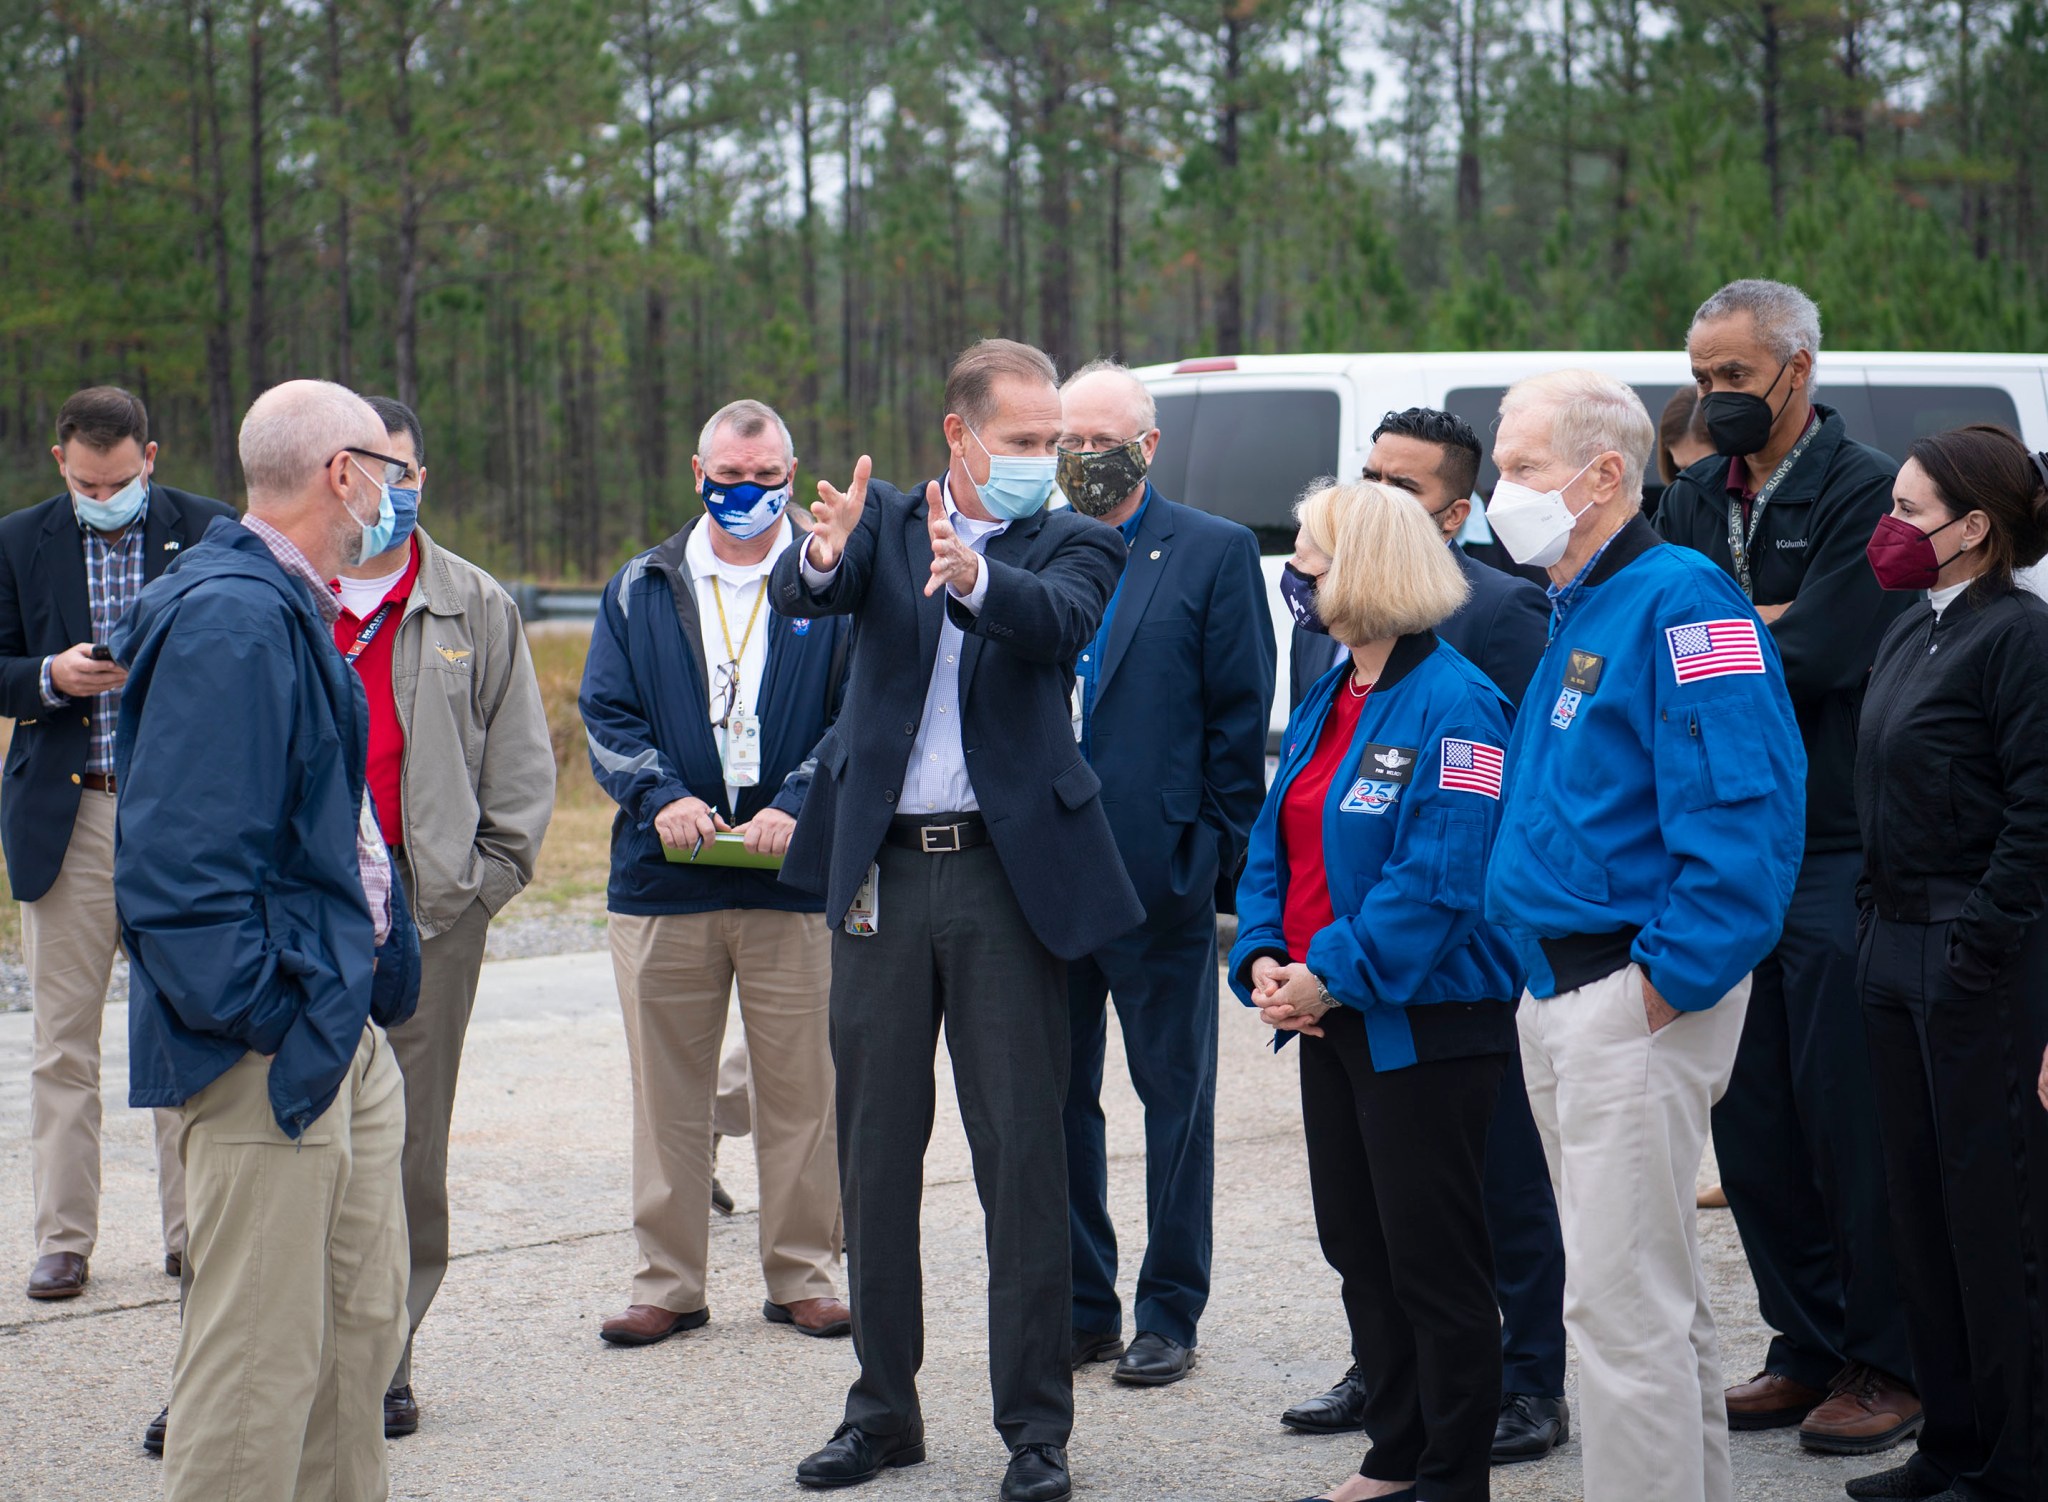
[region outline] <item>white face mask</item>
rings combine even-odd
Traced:
[[[1541,492],[1504,478],[1497,483],[1485,510],[1486,521],[1516,563],[1547,568],[1556,564],[1566,553],[1575,522],[1593,502],[1574,511],[1565,502],[1563,493],[1597,461],[1597,456],[1562,486]]]

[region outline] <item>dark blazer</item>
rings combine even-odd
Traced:
[[[1546,647],[1550,609],[1545,593],[1527,580],[1478,561],[1453,544],[1452,551],[1472,590],[1465,605],[1437,628],[1435,633],[1485,674],[1517,710]],[[1295,626],[1289,705],[1297,708],[1311,687],[1335,661],[1336,643]]]
[[[783,866],[782,880],[825,895],[828,924],[839,925],[892,820],[920,721],[946,609],[965,635],[959,671],[963,746],[969,776],[1009,883],[1036,938],[1060,959],[1076,959],[1135,926],[1144,918],[1101,806],[1101,782],[1075,745],[1070,708],[1074,661],[1094,636],[1123,564],[1124,544],[1115,530],[1067,511],[1041,511],[990,539],[984,557],[990,579],[979,615],[944,594],[924,595],[932,564],[922,486],[909,495],[876,481],[834,575],[825,589],[813,592],[801,576],[799,548],[784,553],[771,575],[771,602],[780,614],[799,618],[852,614],[855,632],[844,712],[816,748],[818,767]]]
[[[0,780],[0,837],[14,899],[33,902],[46,894],[59,874],[75,821],[90,742],[90,702],[45,706],[39,686],[43,659],[93,639],[83,540],[68,493],[0,518],[0,713],[17,721]],[[236,514],[221,502],[151,483],[142,552],[145,582],[157,578],[182,550],[198,543],[212,519]]]
[[[1170,501],[1151,491],[1129,556],[1099,668],[1090,728],[1090,759],[1103,783],[1102,804],[1151,929],[1176,929],[1214,899],[1219,875],[1233,879],[1264,795],[1267,724],[1274,689],[1276,648],[1255,537],[1237,523]]]

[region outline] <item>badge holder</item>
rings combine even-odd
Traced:
[[[736,710],[726,720],[723,752],[724,780],[731,787],[747,787],[758,785],[761,777],[760,726],[756,716]]]
[[[879,863],[871,863],[870,868],[856,892],[847,910],[843,926],[847,934],[858,937],[874,936],[878,931]]]

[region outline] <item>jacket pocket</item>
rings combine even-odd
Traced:
[[[1202,796],[1201,789],[1164,789],[1160,793],[1163,819],[1170,824],[1191,824],[1199,819]]]
[[[1432,842],[1437,848],[1433,899],[1441,905],[1463,911],[1480,911],[1484,904],[1484,884],[1487,850],[1487,830],[1485,816],[1454,809],[1433,810]]]
[[[1077,759],[1052,779],[1052,787],[1060,802],[1070,810],[1080,810],[1100,794],[1101,780],[1087,761]]]
[[[1609,884],[1606,868],[1583,853],[1568,832],[1554,823],[1548,813],[1531,818],[1525,829],[1524,837],[1539,864],[1565,888],[1578,897],[1589,902],[1604,903],[1609,899]]]
[[[1768,795],[1776,789],[1776,778],[1768,756],[1763,752],[1764,736],[1753,707],[1745,700],[1727,698],[1702,701],[1688,711],[1688,730],[1698,744],[1700,774],[1687,799],[1688,810],[1748,801]]]

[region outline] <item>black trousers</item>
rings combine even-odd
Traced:
[[[915,1380],[924,1355],[920,1221],[924,1159],[935,1111],[934,1052],[942,1023],[985,1219],[991,1376],[996,1427],[1007,1445],[1066,1444],[1072,1425],[1070,1277],[1065,1156],[1061,1120],[1070,1064],[1065,966],[1032,935],[991,845],[942,855],[882,847],[875,935],[834,934],[830,1013],[850,1300],[860,1373],[848,1395],[845,1420],[873,1434],[897,1434],[921,1422]]]
[[[1778,946],[1756,967],[1737,1058],[1727,1091],[1712,1113],[1713,1138],[1724,1189],[1755,1281],[1763,1320],[1776,1332],[1765,1358],[1767,1370],[1823,1390],[1847,1362],[1866,1363],[1908,1383],[1913,1373],[1893,1254],[1882,1154],[1875,1130],[1877,1105],[1855,976],[1855,886],[1862,859],[1860,852],[1814,852],[1802,864]]]
[[[1560,1220],[1541,1138],[1528,1100],[1521,1058],[1518,1052],[1507,1056],[1484,1158],[1484,1205],[1493,1253],[1496,1297],[1500,1311],[1504,1393],[1563,1398],[1567,1359],[1563,1311],[1565,1263]]]
[[[2048,1382],[2044,1382],[2044,1257],[2048,1249],[2048,1120],[2034,1092],[2048,1026],[2048,925],[2040,922],[1990,990],[1966,991],[1945,967],[1949,924],[1904,924],[1876,919],[1863,942],[1860,977],[1892,1212],[1897,1260],[1916,1377],[1926,1416],[1913,1469],[1974,1499],[2048,1499]]]
[[[1501,1337],[1482,1184],[1486,1143],[1507,1056],[1492,1055],[1422,1063],[1383,1074],[1372,1067],[1360,1013],[1340,1006],[1324,1018],[1325,1038],[1302,1037],[1301,1090],[1313,1201],[1323,1254],[1341,1277],[1341,1294],[1368,1395],[1365,1426],[1373,1444],[1359,1470],[1368,1479],[1415,1482],[1423,1502],[1464,1502],[1488,1497],[1491,1445],[1501,1402]]]

